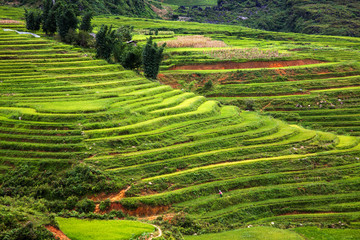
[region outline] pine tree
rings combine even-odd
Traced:
[[[74,10],[69,5],[62,3],[59,7],[56,12],[56,23],[58,32],[62,40],[64,40],[70,29],[74,29],[73,30],[77,29],[78,21]]]
[[[44,0],[43,2],[44,10],[43,8],[42,21],[42,28],[44,32],[48,35],[53,35],[56,31],[57,27],[56,26],[56,17],[55,12],[56,10],[52,0]]]
[[[165,43],[160,47],[157,46],[157,44],[152,42],[152,37],[150,37],[147,41],[147,43],[143,50],[143,54],[142,59],[144,70],[145,77],[149,78],[150,79],[156,79],[159,71],[160,64],[163,58],[163,52],[165,45]]]
[[[91,32],[92,30],[91,21],[93,17],[93,13],[92,12],[88,12],[82,17],[82,21],[79,29],[87,32]]]
[[[111,56],[112,56],[115,45],[119,40],[117,37],[116,31],[112,30],[112,26],[108,27],[107,25],[102,25],[100,29],[96,35],[96,41],[95,45],[96,51],[96,57],[106,59],[107,61],[111,61]]]
[[[40,12],[35,10],[33,10],[29,11],[25,9],[25,13],[26,27],[28,30],[36,30],[34,31],[40,30],[41,20],[42,17]]]

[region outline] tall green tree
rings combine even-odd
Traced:
[[[142,59],[145,77],[149,78],[150,79],[156,79],[159,71],[160,64],[163,58],[163,54],[164,48],[166,44],[165,43],[160,47],[158,47],[156,43],[153,43],[153,40],[151,36],[147,41],[147,43],[144,48],[143,50]]]
[[[35,10],[31,10],[29,11],[25,9],[25,13],[26,27],[28,30],[36,30],[34,31],[40,30],[41,21],[42,15],[40,11]]]
[[[91,21],[93,17],[93,13],[91,12],[87,12],[87,14],[86,12],[82,18],[82,22],[81,20],[80,28],[79,29],[87,32],[91,32],[92,30]]]
[[[102,25],[100,29],[96,35],[96,41],[95,45],[96,51],[96,57],[105,59],[110,62],[111,61],[111,57],[113,53],[114,48],[117,42],[119,42],[118,35],[117,35],[115,30],[112,30],[112,26]]]
[[[132,38],[132,34],[134,27],[129,25],[124,25],[122,26],[117,29],[117,33],[119,36],[121,41],[123,42],[130,41]]]
[[[56,13],[55,15],[56,10],[55,8],[52,0],[44,0],[43,3],[42,25],[42,28],[44,32],[48,35],[53,35],[56,31],[57,26],[56,25]]]
[[[70,29],[74,29],[73,30],[77,29],[78,24],[78,20],[74,10],[71,6],[65,3],[61,3],[61,4],[57,10],[56,19],[56,23],[58,32],[62,40],[64,40]]]

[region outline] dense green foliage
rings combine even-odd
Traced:
[[[317,1],[295,0],[279,0],[275,1],[261,0],[244,0],[240,1],[228,0],[220,0],[216,7],[208,8],[196,7],[191,6],[187,8],[182,6],[176,12],[181,16],[185,16],[190,17],[192,21],[216,23],[223,23],[238,24],[249,27],[275,31],[287,31],[303,33],[316,34],[353,36],[360,36],[360,6],[359,1],[353,0],[348,1],[330,0]]]
[[[100,13],[105,14],[115,14],[127,16],[138,17],[154,18],[158,18],[158,17],[151,8],[151,4],[143,0],[115,0],[93,1],[87,1],[89,0],[81,1],[78,0],[74,1],[67,1],[77,7],[77,9],[82,10],[90,11],[94,12],[98,14]],[[8,3],[16,5],[25,6],[37,7],[43,4],[41,0],[23,0],[17,1],[9,0],[5,0],[4,3]]]
[[[157,43],[153,42],[153,40],[151,36],[147,41],[147,42],[143,50],[142,57],[145,78],[146,77],[150,79],[156,79],[158,74],[161,62],[163,58],[163,54],[164,48],[166,44],[161,45],[163,46],[158,47]]]
[[[12,171],[10,171],[3,176],[2,181],[1,195],[14,197],[19,196],[28,196],[36,198],[44,198],[50,200],[65,200],[70,197],[73,196],[81,197],[88,194],[106,191],[112,191],[122,184],[120,182],[116,182],[110,178],[107,174],[99,170],[86,165],[78,165],[71,168],[60,171],[56,168],[52,169],[45,167],[38,168],[31,165],[22,165]]]
[[[91,21],[93,17],[93,13],[92,12],[88,12],[83,15],[79,29],[80,30],[82,30],[86,32],[91,32],[92,30],[92,28]]]
[[[35,30],[35,31],[40,29],[41,19],[42,16],[40,12],[39,11],[31,10],[29,11],[25,9],[25,13],[26,27],[28,30]]]
[[[0,197],[0,240],[47,240],[54,239],[51,233],[46,230],[42,225],[47,224],[55,224],[53,215],[49,215],[47,211],[43,201],[39,201],[28,197],[18,198],[4,197]]]
[[[68,5],[60,2],[58,7],[57,5],[56,10],[57,8],[56,20],[57,30],[61,38],[61,39],[65,39],[66,35],[68,34],[70,29],[74,30],[77,29],[78,25],[78,20],[74,10]]]

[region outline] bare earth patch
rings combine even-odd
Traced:
[[[62,240],[72,240],[66,236],[62,231],[52,226],[48,225],[46,226],[45,226],[51,233],[52,231],[53,236],[54,234],[55,239]]]
[[[14,24],[14,25],[18,24],[22,24],[24,23],[19,21],[13,20],[0,20],[0,24],[6,24],[4,25],[8,24],[11,25],[9,24]]]
[[[233,69],[237,69],[260,68],[276,68],[281,67],[298,66],[303,65],[323,63],[322,61],[315,60],[309,59],[305,59],[304,60],[300,60],[278,61],[269,61],[245,62],[241,63],[228,61],[229,62],[222,62],[211,64],[198,64],[190,65],[174,66],[169,69],[170,70],[216,70]]]

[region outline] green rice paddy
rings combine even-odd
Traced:
[[[75,240],[86,240],[90,239],[95,240],[124,240],[132,238],[139,236],[144,233],[150,233],[154,232],[155,228],[154,226],[136,221],[120,220],[84,220],[72,218],[57,218],[57,220],[61,229],[70,239]]]

